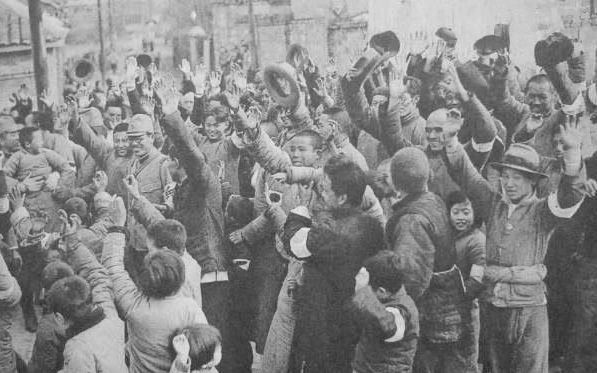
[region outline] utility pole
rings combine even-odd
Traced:
[[[109,34],[110,48],[109,48],[111,52],[114,52],[114,35],[113,14],[113,1],[115,0],[108,0],[108,18]]]
[[[29,16],[31,40],[31,44],[35,82],[37,97],[39,97],[43,91],[47,91],[48,85],[48,74],[46,60],[45,40],[42,33],[42,13],[40,0],[28,0],[29,10]],[[39,108],[41,103],[38,100],[37,104]]]
[[[97,0],[98,20],[99,36],[100,46],[99,65],[102,81],[102,85],[105,81],[105,55],[104,36],[103,32],[102,11],[101,0]]]
[[[251,67],[255,72],[259,66],[258,44],[257,37],[256,22],[254,14],[253,0],[248,0],[248,10],[250,34],[250,40],[251,62]]]

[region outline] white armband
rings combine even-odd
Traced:
[[[387,307],[385,311],[391,312],[394,317],[396,327],[396,331],[394,335],[384,340],[384,342],[388,343],[392,343],[400,341],[404,338],[405,328],[406,327],[404,318],[398,309],[393,307]]]
[[[548,206],[552,214],[560,218],[572,218],[578,210],[584,200],[584,195],[578,203],[568,208],[564,208],[560,207],[556,192],[549,195],[548,198]]]

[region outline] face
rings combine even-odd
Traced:
[[[501,178],[500,176],[501,183],[506,194],[510,201],[514,203],[518,203],[533,192],[533,180],[525,174],[519,171],[507,168],[504,168],[501,173]]]
[[[205,121],[205,128],[207,136],[210,141],[218,141],[222,139],[228,131],[230,126],[228,121],[224,121],[218,122],[214,116],[208,116]]]
[[[445,75],[442,80],[433,86],[431,93],[431,97],[433,102],[433,106],[435,109],[444,108],[450,109],[455,108],[460,109],[462,105],[456,93],[456,86],[454,81],[450,75]]]
[[[487,67],[493,67],[498,57],[498,52],[493,52],[495,53],[484,54],[478,53],[478,62],[482,65],[486,66]]]
[[[41,131],[37,131],[33,133],[32,140],[29,146],[29,151],[34,154],[39,154],[40,150],[43,146],[43,137]]]
[[[111,107],[113,106],[106,108],[105,117],[106,121],[105,119],[106,124],[109,129],[113,129],[119,124],[122,122],[122,112],[121,108],[117,107]]]
[[[18,130],[13,132],[7,132],[0,136],[1,147],[12,153],[18,151],[20,147],[19,140],[19,134]]]
[[[530,83],[525,98],[525,102],[529,105],[530,109],[533,114],[542,115],[547,114],[553,110],[554,103],[554,99],[551,87],[546,83]]]
[[[439,125],[432,123],[427,123],[425,130],[426,130],[427,140],[429,146],[432,151],[441,151],[443,148],[443,127]]]
[[[128,155],[130,147],[130,143],[126,132],[113,132],[113,139],[114,147],[117,157],[125,157]]]
[[[466,201],[464,202],[455,204],[451,207],[450,212],[450,220],[451,224],[455,230],[459,232],[463,232],[469,230],[473,223],[474,217],[472,206],[470,201]]]
[[[149,153],[153,146],[153,135],[144,134],[139,136],[128,136],[133,152],[137,157],[142,157]]]
[[[319,159],[320,155],[320,151],[315,149],[312,143],[311,138],[303,136],[292,138],[287,147],[287,151],[290,155],[293,166],[297,166],[312,167]]]
[[[193,97],[189,95],[184,95],[186,96],[182,96],[179,103],[181,107],[182,108],[189,113],[193,112],[194,103],[194,99]]]
[[[398,98],[398,104],[399,116],[403,117],[409,114],[415,110],[419,98],[418,96],[412,97],[407,91],[403,91]]]
[[[324,205],[329,209],[337,208],[341,206],[345,203],[346,199],[346,195],[337,195],[332,188],[332,182],[328,175],[324,173],[324,179],[319,183],[319,188]]]

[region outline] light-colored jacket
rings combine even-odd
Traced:
[[[93,373],[97,372],[116,373],[127,373],[127,368],[124,362],[124,324],[119,318],[115,308],[111,282],[106,270],[83,244],[78,243],[68,252],[68,260],[76,273],[89,283],[94,304],[103,309],[105,317],[101,322],[75,335],[66,342],[64,353],[64,366],[61,373]]]
[[[199,323],[207,323],[206,317],[197,304],[193,299],[177,294],[160,299],[150,298],[140,292],[124,268],[123,258],[124,254],[125,238],[124,234],[116,233],[109,233],[105,241],[102,262],[108,271],[112,280],[116,305],[126,321],[129,335],[126,349],[128,354],[130,363],[129,372],[134,373],[164,373],[169,372],[172,362],[169,349],[171,335],[176,329]]]

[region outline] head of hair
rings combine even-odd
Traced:
[[[116,107],[123,111],[122,108],[123,104],[123,100],[121,97],[117,96],[110,96],[110,97],[106,102],[106,109],[109,107]]]
[[[300,131],[293,137],[297,138],[301,137],[310,139],[311,144],[315,150],[319,150],[322,149],[324,141],[320,134],[317,132],[313,130],[309,129],[305,129]]]
[[[88,207],[86,201],[79,197],[72,197],[67,200],[64,204],[64,209],[68,217],[72,214],[78,215],[81,219],[86,220],[88,213]]]
[[[430,174],[430,168],[427,156],[423,151],[415,147],[406,147],[396,152],[392,158],[390,166],[392,179],[395,189],[411,194],[423,192],[426,189]]]
[[[185,279],[185,268],[181,258],[177,253],[169,249],[164,249],[153,252],[147,254],[144,261],[139,277],[139,285],[142,292],[146,297],[161,299],[174,294],[179,291]]]
[[[51,287],[47,295],[47,305],[52,312],[59,313],[67,320],[76,320],[85,316],[91,312],[94,306],[92,302],[90,286],[82,277],[74,275],[57,280]]]
[[[25,148],[25,147],[27,143],[31,143],[33,140],[33,134],[41,129],[34,127],[25,127],[19,131],[19,142],[21,146],[21,147]]]
[[[344,155],[334,155],[326,163],[324,167],[324,173],[331,179],[331,188],[336,195],[346,195],[348,204],[355,207],[360,205],[367,185],[367,178],[365,173],[359,166]]]
[[[337,107],[332,107],[324,110],[323,114],[327,115],[338,124],[338,129],[340,133],[350,137],[356,129],[356,126],[353,124],[347,111],[341,108]]]
[[[122,122],[115,126],[114,130],[113,131],[114,133],[121,132],[127,132],[129,127],[128,123],[124,122]]]
[[[464,203],[471,200],[461,191],[459,189],[458,191],[454,191],[449,194],[446,199],[446,206],[448,211],[450,211],[453,206],[460,203]]]
[[[158,221],[150,225],[147,229],[147,236],[152,240],[153,240],[156,246],[162,248],[167,248],[180,254],[184,253],[186,245],[187,235],[185,227],[178,221],[173,219],[166,219],[164,220]]]
[[[221,345],[222,341],[220,332],[213,326],[206,324],[196,324],[191,326],[179,329],[178,328],[169,340],[172,341],[174,337],[181,334],[185,335],[189,343],[189,356],[191,363],[191,367],[190,368],[192,371],[201,369],[206,364],[213,360],[214,354],[217,346]],[[170,347],[172,359],[174,359],[176,354],[171,342]]]
[[[400,270],[402,267],[398,255],[392,251],[388,250],[382,250],[365,261],[364,266],[367,270],[369,274],[369,284],[374,289],[383,288],[392,293],[395,293],[400,290],[403,284],[403,275]]]
[[[531,84],[537,84],[541,85],[543,84],[547,84],[550,89],[551,92],[555,93],[555,88],[552,83],[548,76],[545,74],[540,74],[532,76],[529,80],[528,79],[525,89],[525,93],[529,88]]]
[[[60,260],[56,260],[51,262],[45,266],[42,272],[41,281],[42,286],[46,291],[50,289],[53,284],[57,281],[63,278],[74,276],[75,274],[72,268],[66,263]]]

